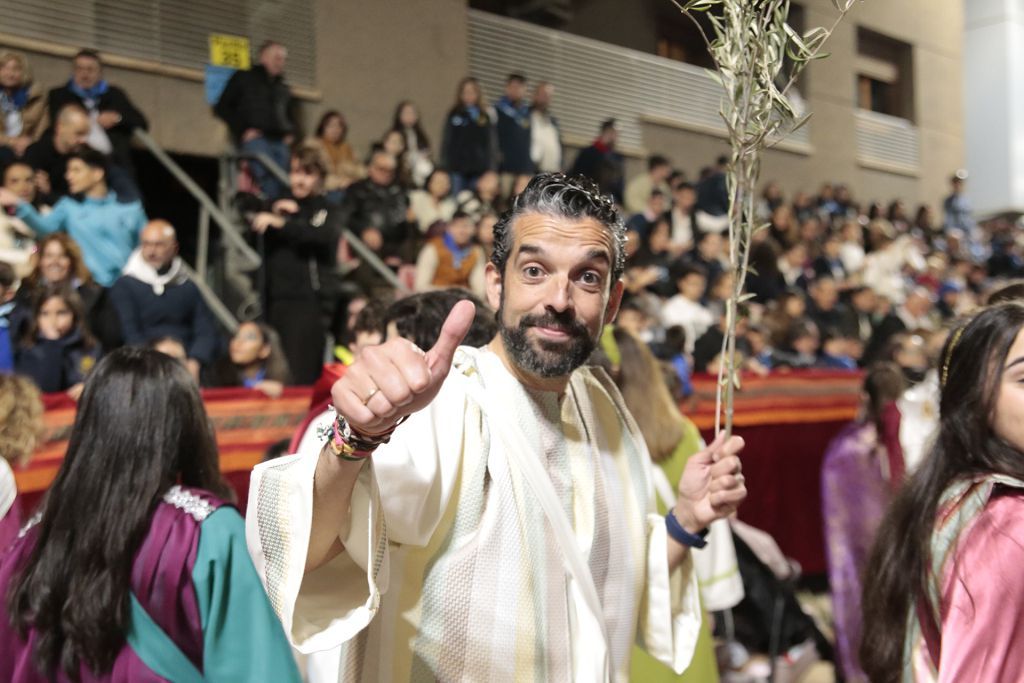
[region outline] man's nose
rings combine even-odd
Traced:
[[[569,309],[572,305],[572,293],[571,284],[567,276],[556,276],[549,279],[549,290],[545,299],[545,307],[554,311],[561,312]]]

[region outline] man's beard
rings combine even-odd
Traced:
[[[503,304],[498,311],[499,329],[506,353],[517,366],[535,375],[545,378],[564,377],[585,363],[596,347],[596,340],[590,335],[587,327],[575,319],[570,311],[559,313],[549,311],[543,315],[524,315],[515,327],[505,325]],[[556,341],[545,339],[530,340],[526,331],[531,327],[545,327],[562,331],[569,335],[565,341]]]

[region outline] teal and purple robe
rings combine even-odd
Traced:
[[[173,486],[157,506],[147,535],[137,553],[131,574],[131,618],[126,640],[110,671],[98,676],[82,666],[80,679],[83,683],[116,682],[148,683],[162,681],[300,681],[290,647],[247,553],[243,519],[233,507],[226,505],[205,491]],[[18,636],[4,607],[0,607],[0,680],[24,683],[48,683],[48,679],[36,670],[31,660],[31,647],[38,635],[31,629],[26,640]],[[38,528],[31,523],[0,558],[0,589],[5,595],[16,569],[26,561],[36,541]],[[59,672],[53,680],[63,683],[68,677]]]

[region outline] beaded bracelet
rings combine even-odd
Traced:
[[[676,518],[671,509],[665,517],[666,523],[666,530],[671,537],[681,544],[688,547],[698,549],[703,548],[707,545],[706,536],[709,533],[707,528],[703,529],[696,534],[692,534],[686,531]]]
[[[356,462],[361,462],[368,458],[377,447],[388,442],[393,431],[404,419],[399,421],[391,430],[384,434],[371,437],[355,434],[348,422],[338,413],[335,418],[328,427],[318,427],[317,432],[319,438],[326,441],[334,455],[345,461]]]

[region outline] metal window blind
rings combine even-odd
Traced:
[[[912,171],[918,170],[920,165],[920,148],[919,131],[911,122],[903,119],[865,110],[856,110],[856,139],[858,159],[863,162],[881,164]]]
[[[313,3],[306,0],[193,0],[189,2],[173,2],[168,0],[0,0],[0,14],[3,31],[25,37],[78,47],[89,47],[114,54],[199,70],[209,59],[209,34],[216,33],[245,36],[250,38],[254,52],[263,41],[272,39],[285,45],[289,53],[287,73],[289,81],[297,85],[314,86],[316,57]]]
[[[513,72],[523,73],[533,83],[543,80],[552,82],[556,89],[552,110],[566,136],[577,141],[589,141],[595,137],[601,122],[608,118],[616,118],[620,147],[644,150],[642,123],[646,117],[724,133],[726,129],[719,115],[722,89],[703,68],[481,11],[470,9],[469,14],[469,58],[471,74],[479,80],[489,103],[503,96],[506,75]],[[799,144],[809,145],[809,128],[805,126],[793,134],[790,140]]]

